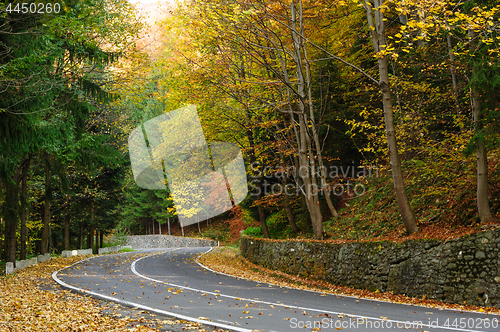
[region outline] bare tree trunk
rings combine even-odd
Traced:
[[[310,123],[312,135],[316,151],[319,169],[319,173],[321,184],[321,191],[325,194],[325,198],[329,209],[333,217],[338,217],[338,214],[332,202],[328,182],[327,184],[326,178],[327,172],[324,166],[322,154],[322,147],[319,140],[319,136],[316,128],[313,104],[312,97],[312,83],[310,75],[309,61],[307,55],[307,48],[303,45],[302,45],[305,63],[306,81],[308,99]],[[301,36],[304,36],[304,31],[302,23],[301,26]],[[303,21],[302,14],[300,13],[301,17],[300,20]]]
[[[99,230],[99,248],[103,248],[104,230],[103,232],[103,230]]]
[[[479,93],[476,86],[472,84],[471,92],[472,104],[472,108],[476,145],[477,173],[477,203],[478,211],[481,223],[489,223],[494,221],[491,211],[488,199],[488,172],[487,153],[485,145],[485,139],[481,132],[483,128],[481,116],[481,111],[482,105],[479,97]],[[469,35],[471,39],[471,45],[473,46],[477,45],[477,33],[472,30],[469,30]],[[476,69],[473,63],[472,68],[472,76],[476,76]]]
[[[262,229],[264,238],[270,238],[270,234],[267,226],[265,210],[260,203],[257,207],[258,209],[259,219],[260,225]],[[247,130],[246,135],[249,142],[250,151],[249,156],[250,161],[251,165],[257,165],[255,153],[255,144],[253,136],[253,130]],[[262,178],[260,175],[255,179],[256,183],[256,187],[258,191],[256,200],[260,200],[263,197],[262,192],[263,191],[262,184]],[[247,111],[247,116],[250,120],[250,115]]]
[[[418,231],[416,219],[410,206],[405,187],[398,151],[396,138],[393,112],[388,73],[388,66],[387,55],[378,56],[378,63],[380,78],[380,89],[382,96],[386,131],[390,160],[396,197],[401,215],[408,234]],[[374,0],[374,9],[370,2],[366,0],[364,6],[367,14],[368,24],[371,31],[371,38],[375,52],[378,53],[384,49],[387,44],[385,32],[384,14],[378,9],[383,5],[383,0]]]
[[[0,260],[5,259],[4,245],[4,241],[3,238],[5,233],[4,230],[4,224],[3,219],[4,218],[0,217]]]
[[[302,2],[299,0],[299,11],[297,12],[294,1],[291,5],[291,17],[292,27],[291,31],[294,48],[293,56],[295,65],[297,66],[296,71],[298,103],[299,131],[299,163],[300,165],[299,172],[304,182],[306,203],[310,214],[316,239],[321,240],[323,239],[322,225],[323,221],[319,203],[319,188],[317,185],[315,175],[315,156],[312,147],[309,134],[307,129],[310,122],[307,118],[307,111],[311,106],[307,100],[305,91],[306,84],[303,72],[303,63],[302,51],[304,47],[302,37],[297,32],[297,22],[300,26],[299,30],[302,31],[303,18],[302,15]],[[307,170],[304,174],[303,170]]]
[[[90,239],[90,249],[92,249],[92,253],[95,253],[95,227],[93,223],[90,228],[90,233],[89,231]]]
[[[452,80],[453,93],[456,112],[458,116],[460,113],[459,93],[456,75],[456,66],[454,57],[453,52],[453,47],[450,34],[449,32],[446,37],[447,41],[448,53],[450,61],[450,69]]]
[[[304,184],[304,194],[305,200],[311,219],[313,229],[316,239],[320,240],[323,238],[322,233],[322,215],[318,213],[319,204],[316,204],[313,189],[313,184],[311,180],[311,174],[308,163],[307,152],[308,151],[306,141],[306,126],[304,117],[304,114],[299,114],[300,135],[299,156],[299,160],[300,166],[299,171],[299,175],[302,179]]]
[[[20,255],[20,260],[26,260],[26,230],[27,208],[27,172],[24,172],[22,177],[21,192],[21,222]]]
[[[291,206],[291,201],[286,189],[284,190],[285,208],[287,214],[287,218],[291,227],[293,232],[298,233],[298,228],[296,224],[295,220]],[[282,187],[287,189],[288,182],[287,177],[283,171],[281,178]],[[282,167],[284,168],[283,152],[280,152],[281,166]]]
[[[83,225],[80,226],[79,242],[79,249],[83,249]]]
[[[170,219],[170,218],[167,219],[168,227],[168,235],[171,235]]]
[[[159,229],[159,234],[162,235],[161,227],[161,223],[159,222],[158,221]]]
[[[298,233],[299,231],[299,230],[296,224],[292,209],[290,205],[290,199],[289,197],[285,195],[285,201],[286,207],[285,207],[287,215],[287,217],[293,232]]]
[[[259,205],[258,207],[259,219],[260,225],[262,229],[264,238],[270,238],[270,234],[268,228],[266,219],[267,219],[266,215],[265,210],[262,206]],[[262,194],[259,194],[257,198],[257,199],[261,199],[262,198]],[[259,179],[259,188],[262,188],[260,184],[261,183]]]
[[[85,249],[91,249],[92,247],[92,243],[91,245],[92,240],[91,235],[91,228],[89,228],[91,227],[87,228],[87,248]]]
[[[17,238],[16,234],[19,217],[19,184],[26,175],[30,166],[31,155],[22,162],[20,167],[16,167],[12,178],[7,180],[4,184],[5,186],[5,200],[2,205],[5,221],[5,227],[4,236],[5,240],[4,244],[5,250],[5,258],[7,262],[12,262],[15,264],[17,245]]]
[[[64,221],[64,246],[65,250],[70,250],[70,205],[68,205]]]
[[[249,142],[250,151],[249,156],[251,165],[257,165],[256,154],[256,150],[254,136],[253,127],[249,128],[246,128],[246,135]],[[259,219],[260,225],[262,229],[264,238],[270,238],[270,234],[268,228],[266,220],[266,215],[264,207],[259,203],[257,207],[258,209]],[[257,181],[256,185],[258,192],[255,200],[260,200],[264,196],[262,192],[263,191],[262,184],[262,177],[260,176],[255,180]],[[245,80],[246,76],[245,64],[243,60],[241,60],[241,67],[240,78]],[[250,112],[246,106],[245,111],[249,127],[251,125],[252,121]]]
[[[49,247],[49,235],[50,213],[50,200],[51,196],[50,179],[50,157],[48,153],[45,153],[45,196],[44,207],[43,222],[43,226],[41,242],[41,255],[48,253]]]
[[[18,185],[11,181],[7,181],[5,185],[5,201],[3,204],[5,209],[7,210],[5,214],[5,237],[6,257],[6,261],[15,263],[16,257],[16,233],[18,214],[19,195],[18,191],[19,191]]]

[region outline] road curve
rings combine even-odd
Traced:
[[[430,331],[500,331],[500,318],[496,315],[435,309],[422,307],[316,293],[249,281],[215,273],[197,264],[195,260],[196,255],[207,251],[211,248],[179,248],[160,251],[146,251],[113,255],[98,256],[75,264],[53,274],[53,278],[64,287],[138,308],[235,331],[250,331],[254,330],[287,332],[297,329],[304,331],[318,330],[325,331],[389,331],[393,330]]]

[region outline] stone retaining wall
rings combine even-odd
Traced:
[[[184,247],[213,247],[218,246],[218,241],[173,236],[165,235],[139,235],[135,236],[128,236],[126,241],[126,245],[130,246],[134,249],[152,249],[161,248]]]
[[[413,297],[425,297],[445,302],[486,306],[500,307],[500,228],[482,232],[465,237],[447,241],[429,240],[410,240],[402,243],[382,242],[374,242],[339,244],[319,241],[272,241],[256,238],[242,237],[241,246],[241,254],[252,262],[265,267],[280,270],[286,273],[361,289],[378,290],[382,292],[388,291]]]

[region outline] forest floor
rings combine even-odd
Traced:
[[[215,271],[250,280],[262,283],[267,283],[285,287],[315,291],[324,294],[332,294],[340,296],[344,295],[346,296],[377,300],[395,303],[423,306],[431,308],[448,309],[456,311],[472,311],[493,314],[500,314],[500,309],[490,307],[486,308],[477,306],[463,305],[439,302],[425,297],[421,298],[416,298],[400,295],[396,295],[391,292],[383,292],[363,290],[331,284],[326,282],[312,280],[290,275],[279,271],[267,269],[250,262],[240,255],[238,249],[233,247],[226,246],[217,248],[199,257],[197,261]]]
[[[49,261],[35,265],[8,276],[0,276],[0,331],[18,332],[31,331],[170,331],[176,332],[185,331],[214,331],[212,327],[177,319],[172,317],[156,315],[145,311],[128,307],[111,302],[96,299],[63,289],[51,277],[53,272],[86,258],[86,256],[76,256],[69,258],[53,258]]]

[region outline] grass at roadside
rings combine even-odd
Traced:
[[[477,306],[463,305],[444,303],[433,300],[427,299],[414,298],[401,295],[396,295],[390,292],[383,293],[357,289],[332,284],[325,282],[306,279],[300,277],[294,276],[278,271],[264,268],[250,262],[240,255],[238,249],[233,247],[226,246],[217,248],[206,254],[198,258],[200,263],[216,271],[262,283],[268,283],[276,285],[304,290],[310,290],[319,292],[325,295],[328,294],[351,296],[361,298],[374,299],[389,302],[416,305],[425,306],[431,308],[436,308],[449,309],[459,311],[465,310],[496,314],[500,314],[500,310],[495,308],[485,308]]]

